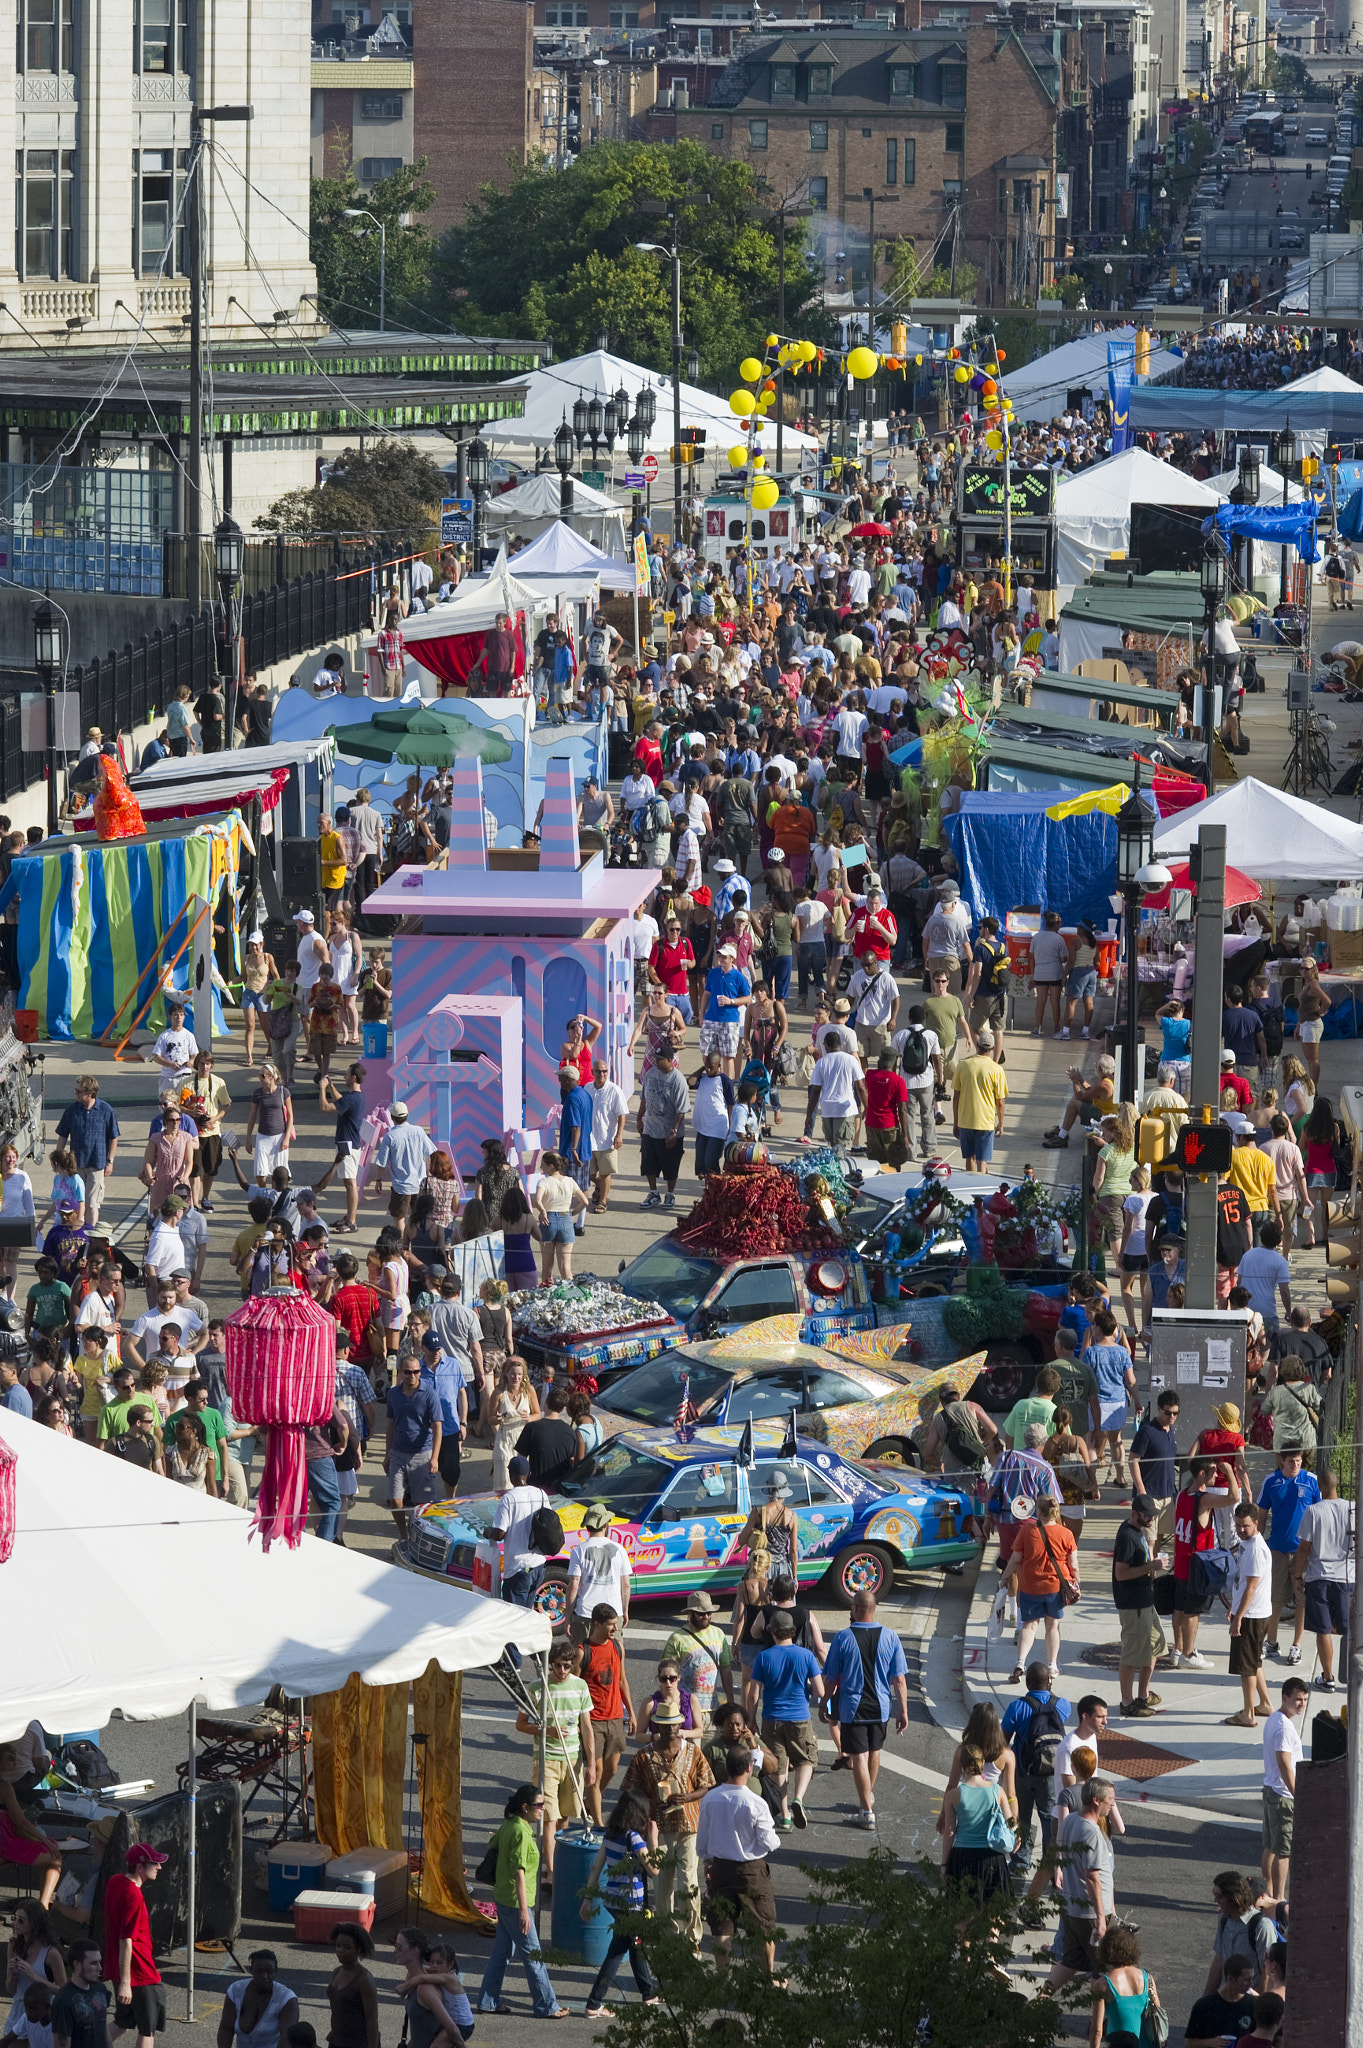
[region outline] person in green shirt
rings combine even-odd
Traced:
[[[545,1802],[542,1794],[533,1784],[522,1784],[513,1791],[504,1808],[504,1819],[495,1836],[496,1870],[493,1891],[497,1914],[496,1934],[477,1998],[477,2011],[490,2014],[498,2011],[506,1969],[513,1957],[521,1961],[530,1987],[535,2017],[568,2017],[568,2008],[561,2005],[542,1961],[532,1903],[540,1859],[536,1830],[542,1823]]]
[[[518,1710],[516,1725],[519,1732],[536,1736],[544,1723],[544,1807],[541,1836],[546,1885],[553,1882],[555,1836],[560,1823],[578,1818],[584,1812],[578,1786],[595,1782],[594,1742],[591,1719],[592,1701],[587,1683],[573,1672],[574,1646],[565,1639],[552,1647],[549,1660],[548,1713],[546,1721],[543,1708],[544,1687],[536,1682],[527,1688],[532,1711]]]
[[[1025,1430],[1030,1423],[1041,1423],[1050,1435],[1052,1430],[1056,1399],[1061,1383],[1060,1374],[1051,1366],[1045,1366],[1037,1373],[1032,1396],[1023,1398],[1013,1405],[1002,1426],[1002,1434],[1011,1450],[1023,1447]]]
[[[64,1328],[69,1318],[70,1287],[58,1280],[55,1260],[41,1256],[36,1263],[36,1284],[27,1291],[24,1321],[24,1335],[27,1340],[35,1327],[45,1334]]]
[[[131,1366],[115,1366],[111,1375],[112,1397],[101,1409],[96,1427],[97,1441],[106,1448],[113,1438],[124,1435],[127,1431],[129,1409],[135,1405],[148,1405],[148,1395],[137,1392],[137,1374]]]
[[[184,1387],[185,1407],[190,1413],[198,1417],[204,1427],[208,1448],[215,1458],[218,1483],[225,1499],[227,1472],[226,1468],[227,1448],[233,1433],[221,1412],[209,1405],[208,1389],[202,1381],[191,1379]],[[175,1415],[168,1418],[173,1429]]]
[[[1100,1425],[1100,1395],[1096,1376],[1091,1368],[1076,1355],[1080,1340],[1078,1332],[1062,1323],[1055,1333],[1056,1357],[1052,1366],[1060,1382],[1056,1395],[1056,1405],[1069,1407],[1077,1430],[1096,1431]]]

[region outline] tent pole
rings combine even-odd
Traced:
[[[194,2021],[196,1912],[197,1841],[197,1701],[191,1699],[188,1715],[189,1755],[188,1790],[189,1810],[186,1899],[187,2003],[186,2019]]]
[[[538,1784],[543,1791],[546,1781],[546,1763],[549,1686],[548,1650],[539,1655],[541,1710],[537,1717],[536,1754]],[[539,1929],[542,1902],[542,1858],[537,1862],[536,1875],[535,1923]]]

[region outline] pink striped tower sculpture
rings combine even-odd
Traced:
[[[471,1120],[452,1120],[451,1133],[458,1166],[466,1180],[479,1162],[467,1147],[480,1114],[504,1109],[502,1132],[525,1133],[515,1146],[524,1159],[538,1130],[551,1145],[557,1136],[560,1107],[558,1065],[568,1021],[576,1013],[601,1026],[597,1044],[616,1083],[630,1091],[634,1077],[626,1049],[633,1024],[633,974],[630,919],[661,881],[658,871],[607,869],[602,852],[581,853],[572,763],[556,756],[548,762],[540,849],[486,849],[482,842],[481,773],[476,759],[456,762],[450,859],[447,869],[402,868],[366,901],[368,911],[402,920],[393,942],[394,1042],[421,1059],[419,1026],[439,1007],[475,1028],[468,997],[516,998],[521,1006],[521,1072],[507,1055],[508,1013],[499,1018],[499,1044],[478,1044],[502,1070],[494,1083],[460,1092]],[[469,1051],[477,1040],[470,1034],[458,1050]]]

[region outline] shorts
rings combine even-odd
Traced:
[[[751,1918],[765,1939],[774,1939],[777,1928],[777,1914],[769,1867],[765,1861],[741,1862],[716,1857],[709,1861],[709,1888],[705,1906],[707,1918],[713,1935],[725,1938]]]
[[[986,1162],[992,1159],[995,1134],[993,1130],[973,1130],[962,1126],[957,1134],[963,1156]]]
[[[1095,966],[1073,969],[1066,980],[1066,995],[1071,1001],[1090,1000],[1096,995],[1097,982],[1097,974]]]
[[[575,1774],[580,1775],[580,1766],[564,1757],[545,1756],[543,1778],[546,1818],[552,1821],[565,1821],[579,1817],[582,1811]],[[539,1773],[536,1769],[535,1782],[540,1783]]]
[[[594,1150],[591,1156],[591,1166],[593,1178],[602,1178],[613,1175],[619,1171],[620,1157],[618,1150]]]
[[[883,1748],[888,1732],[888,1721],[861,1721],[839,1724],[840,1749],[844,1756],[861,1755],[876,1753]]]
[[[572,1243],[574,1236],[573,1220],[570,1211],[555,1211],[544,1216],[542,1222],[542,1240],[547,1243]]]
[[[433,1498],[434,1477],[429,1468],[429,1453],[418,1453],[407,1459],[391,1461],[388,1476],[388,1504],[389,1508],[423,1505]]]
[[[1215,1596],[1199,1596],[1193,1593],[1190,1580],[1175,1578],[1173,1592],[1173,1610],[1176,1614],[1191,1615],[1202,1615],[1210,1611]]]
[[[1147,1254],[1123,1254],[1121,1260],[1123,1273],[1138,1274],[1149,1270],[1149,1259]]]
[[[1138,1669],[1154,1665],[1167,1650],[1168,1646],[1156,1609],[1152,1605],[1140,1608],[1118,1610],[1121,1643],[1120,1659],[1121,1665]]]
[[[337,1164],[342,1182],[353,1182],[357,1180],[360,1157],[360,1147],[348,1144],[337,1148]]]
[[[406,1219],[410,1213],[414,1197],[412,1193],[401,1193],[395,1189],[391,1189],[388,1207],[390,1215],[399,1220]]]
[[[1296,1023],[1295,1035],[1299,1043],[1318,1043],[1322,1041],[1324,1030],[1324,1019],[1318,1019]]]
[[[599,1761],[608,1761],[623,1754],[627,1745],[624,1718],[600,1719],[593,1717],[592,1721],[595,1757]]]
[[[1292,1845],[1294,1801],[1290,1795],[1281,1794],[1266,1785],[1262,1789],[1262,1847],[1271,1854],[1284,1857],[1290,1856]]]
[[[448,1486],[456,1487],[460,1476],[462,1447],[457,1431],[442,1435],[438,1466],[440,1479]]]
[[[886,1128],[867,1126],[866,1130],[866,1143],[867,1155],[871,1160],[888,1165],[894,1170],[901,1168],[907,1159],[907,1146],[897,1125]]]
[[[671,1145],[646,1133],[640,1136],[640,1172],[645,1177],[662,1178],[669,1182],[675,1182],[680,1169],[683,1151],[683,1140],[679,1139]]]
[[[737,1054],[742,1027],[737,1023],[722,1023],[706,1021],[700,1025],[699,1050],[702,1057],[710,1052],[718,1052],[722,1057],[733,1058]]]
[[[1239,1632],[1229,1638],[1229,1673],[1233,1676],[1253,1675],[1262,1669],[1264,1660],[1264,1646],[1268,1624],[1267,1617],[1260,1619],[1243,1618],[1239,1625]]]
[[[822,1133],[826,1143],[831,1146],[849,1146],[855,1141],[856,1119],[852,1117],[821,1117]]]
[[[166,2005],[164,1984],[133,1986],[129,2003],[115,2003],[113,2011],[114,2024],[118,2029],[133,2031],[141,2038],[165,2031],[166,2019]]]
[[[1350,1588],[1345,1582],[1322,1579],[1305,1583],[1305,1627],[1313,1633],[1347,1636],[1349,1623]]]
[[[223,1147],[221,1137],[217,1135],[201,1136],[197,1150],[197,1162],[198,1172],[215,1178],[221,1168]]]
[[[1100,1402],[1100,1427],[1105,1431],[1114,1431],[1119,1432],[1124,1425],[1127,1417],[1127,1404],[1125,1399],[1108,1403]]]
[[[1065,1603],[1062,1592],[1058,1591],[1052,1594],[1035,1595],[1018,1592],[1018,1617],[1020,1623],[1033,1623],[1046,1619],[1060,1620],[1063,1616]]]
[[[1095,1921],[1071,1916],[1062,1910],[1051,1950],[1053,1961],[1065,1968],[1091,1976],[1098,1974]]]
[[[264,991],[254,992],[243,988],[239,1006],[242,1012],[254,1011],[260,1014],[267,1014],[271,1006],[269,999]]]
[[[992,992],[980,996],[972,1003],[969,1013],[969,1020],[972,1031],[978,1032],[981,1028],[1002,1029],[1005,1021],[1005,1006],[1003,994]]]
[[[1299,1596],[1291,1573],[1296,1551],[1288,1552],[1271,1550],[1271,1592],[1274,1620],[1274,1633],[1276,1637],[1276,1619],[1283,1608],[1290,1605],[1295,1608]]]
[[[790,1768],[802,1764],[816,1764],[818,1754],[816,1733],[812,1721],[785,1721],[764,1719],[761,1723],[761,1739],[771,1751],[779,1767]]]
[[[860,1046],[863,1063],[868,1065],[876,1059],[881,1051],[890,1045],[890,1037],[888,1027],[883,1025],[863,1026],[856,1027],[856,1036]]]

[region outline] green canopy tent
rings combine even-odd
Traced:
[[[447,768],[458,758],[481,758],[486,765],[511,761],[514,750],[500,734],[476,726],[458,711],[441,712],[424,705],[403,704],[379,711],[369,721],[327,728],[340,754],[347,757],[420,767]]]

